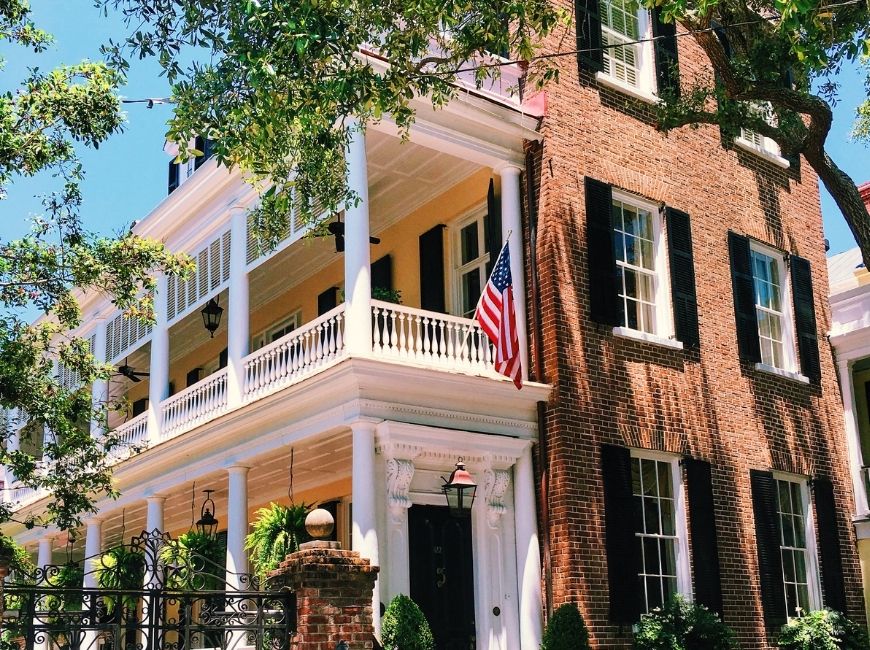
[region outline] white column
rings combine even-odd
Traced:
[[[169,371],[169,333],[167,323],[167,312],[168,278],[162,272],[157,279],[156,293],[154,298],[155,322],[152,332],[150,361],[148,435],[149,441],[154,441],[158,439],[162,422],[160,404],[168,395]]]
[[[237,209],[233,213],[231,225],[230,272],[229,280],[228,343],[228,406],[232,409],[241,403],[244,392],[244,371],[242,360],[248,354],[249,338],[249,285],[247,269],[247,211]]]
[[[361,557],[369,559],[372,565],[379,566],[376,506],[375,471],[375,424],[368,422],[358,422],[351,425],[352,433],[352,549],[360,553]],[[376,636],[380,637],[380,609],[379,586],[377,580],[373,592],[372,604],[373,623]]]
[[[861,517],[867,517],[870,513],[867,491],[863,468],[864,464],[855,401],[852,371],[852,362],[841,359],[838,363],[838,368],[844,411],[844,420],[848,453],[855,500],[855,514]]]
[[[508,165],[500,168],[501,186],[502,241],[509,238],[511,262],[511,270],[518,338],[522,363],[522,375],[524,380],[528,378],[528,352],[525,285],[522,231],[522,209],[520,188],[521,168],[514,165]]]
[[[100,555],[102,551],[102,520],[98,518],[90,518],[85,521],[86,528],[84,577],[83,584],[84,589],[96,590],[98,586],[96,571],[99,567]],[[92,630],[85,633],[83,648],[96,648],[98,635],[96,631]],[[96,612],[96,592],[84,596],[83,607],[86,611]]]
[[[244,543],[248,530],[248,500],[247,477],[249,468],[244,466],[234,466],[227,469],[229,479],[228,494],[228,513],[226,571],[226,582],[232,588],[242,590],[251,589],[250,585],[241,584],[239,574],[248,573],[248,563],[244,547]]]
[[[39,539],[38,545],[37,562],[37,566],[44,571],[48,566],[52,564],[52,549],[53,537],[46,536]],[[35,644],[35,650],[46,650],[48,647],[47,634],[41,633],[43,641]],[[45,621],[38,621],[34,618],[34,628],[38,624],[44,624]],[[43,573],[43,578],[45,577],[45,573]]]
[[[104,363],[106,360],[107,349],[106,330],[106,319],[98,319],[94,334],[94,345],[91,351],[94,356],[97,363]],[[108,382],[105,380],[95,380],[92,384],[91,388],[92,400],[92,407],[95,410],[108,401]],[[91,432],[92,436],[97,437],[103,432],[100,423],[95,420],[91,422]]]
[[[542,640],[542,621],[543,603],[541,585],[541,568],[536,516],[534,483],[531,454],[531,444],[519,458],[514,468],[514,483],[516,546],[519,598],[520,648],[538,648]]]
[[[364,134],[355,130],[357,124],[353,125],[346,159],[348,188],[355,193],[359,200],[357,205],[350,205],[345,207],[345,250],[344,254],[346,315],[345,342],[349,354],[370,354],[372,346],[372,322],[370,302],[371,298],[369,224],[367,163]]]
[[[146,533],[151,534],[155,532],[160,533],[164,532],[164,514],[165,496],[153,495],[146,497],[147,508],[146,511]],[[153,557],[146,557],[146,566],[152,567],[151,571],[146,568],[146,573],[144,579],[144,584],[146,587],[156,586],[159,577],[153,568],[156,563],[158,548],[149,546],[145,553]]]

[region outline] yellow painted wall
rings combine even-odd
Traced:
[[[868,412],[867,391],[865,386],[870,380],[870,369],[853,373],[853,382],[855,398],[856,415],[859,427],[862,450],[862,457],[866,459],[870,459],[870,412]]]
[[[865,609],[868,622],[870,622],[870,539],[862,539],[858,541],[858,552],[861,569],[864,595]]]

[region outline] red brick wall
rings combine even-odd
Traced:
[[[628,647],[631,631],[608,625],[607,561],[604,548],[600,444],[609,443],[688,454],[712,462],[725,619],[737,631],[742,648],[767,648],[761,612],[749,469],[773,469],[832,478],[835,485],[849,616],[864,620],[860,573],[849,515],[853,510],[837,378],[825,335],[830,325],[824,244],[816,177],[804,160],[799,171],[786,172],[747,153],[722,148],[718,127],[684,128],[665,135],[652,128],[648,107],[578,77],[576,58],[561,57],[561,83],[549,89],[548,114],[541,125],[545,143],[538,155],[539,187],[537,249],[545,380],[555,386],[546,420],[550,493],[541,501],[549,506],[553,607],[567,601],[577,602],[590,628],[594,647]],[[584,176],[590,176],[688,212],[691,216],[701,338],[700,353],[674,351],[646,343],[614,338],[609,328],[590,322],[585,242]],[[821,386],[809,386],[758,372],[738,359],[727,241],[729,228],[810,260],[812,266],[822,368]],[[679,56],[683,84],[706,70],[702,53],[690,38],[679,38]],[[555,37],[551,48],[571,49],[575,39],[570,34],[559,46]]]

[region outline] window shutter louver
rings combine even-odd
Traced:
[[[371,285],[372,289],[379,288],[389,291],[393,289],[392,272],[392,260],[391,255],[386,255],[371,264]]]
[[[697,301],[690,219],[687,213],[668,207],[666,213],[672,297],[676,338],[688,348],[698,348],[700,343]]]
[[[148,404],[148,398],[144,398],[133,401],[131,407],[131,417],[135,417],[143,413],[147,410]]]
[[[665,91],[673,93],[676,97],[680,97],[679,69],[678,64],[678,48],[676,34],[676,23],[664,23],[661,18],[661,9],[657,7],[652,11],[652,30],[654,39],[656,77],[659,94]]]
[[[203,369],[201,367],[197,367],[188,372],[186,376],[186,382],[185,387],[189,387],[199,382],[202,378]]]
[[[634,508],[632,490],[630,451],[624,447],[604,444],[601,449],[601,457],[604,495],[605,543],[607,557],[610,610],[610,622],[618,624],[635,624],[640,616],[640,599],[638,589],[639,559],[634,528]]]
[[[757,549],[762,603],[765,621],[768,626],[778,626],[786,623],[786,611],[780,545],[780,530],[777,503],[777,485],[772,473],[758,470],[751,470],[750,474]]]
[[[691,551],[695,601],[705,606],[712,611],[722,614],[721,581],[717,539],[711,469],[710,463],[686,457],[685,461],[692,546]]]
[[[338,303],[337,299],[338,293],[338,287],[330,287],[330,288],[318,295],[317,301],[318,307],[318,316],[322,315],[327,312],[336,307]]]
[[[739,354],[742,359],[752,362],[761,362],[761,354],[755,303],[755,292],[751,264],[751,254],[750,243],[748,238],[729,231],[728,240],[737,337]]]
[[[587,252],[589,271],[589,288],[590,314],[593,321],[604,324],[617,325],[622,324],[622,309],[618,298],[617,277],[617,269],[615,260],[611,219],[612,211],[612,193],[611,186],[586,176],[585,183]]]
[[[814,479],[812,482],[821,565],[821,574],[825,606],[844,613],[846,609],[846,600],[843,575],[842,560],[836,512],[833,484],[829,479]]]
[[[813,380],[820,380],[820,359],[814,303],[813,287],[810,262],[805,259],[794,255],[789,258],[790,266],[796,331],[801,373]]]
[[[206,146],[206,139],[201,136],[196,136],[195,141],[194,148],[199,151],[204,155],[196,156],[194,160],[194,169],[197,170],[207,159],[205,154]]]
[[[224,348],[219,355],[219,369],[227,368],[228,363],[228,348]]]
[[[602,46],[602,29],[600,13],[599,0],[575,0],[576,48],[578,52],[579,69],[594,72],[604,71],[604,62]]]
[[[170,194],[180,185],[180,165],[170,160],[168,168],[168,194]]]
[[[445,297],[444,242],[444,225],[438,225],[419,236],[420,278],[421,309],[442,313],[446,312]]]
[[[491,275],[492,269],[498,256],[503,244],[502,237],[502,224],[500,198],[495,195],[494,186],[494,181],[490,179],[487,195],[487,245],[490,257],[486,267],[487,276]]]

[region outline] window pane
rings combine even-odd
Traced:
[[[664,462],[657,462],[658,470],[658,476],[659,496],[669,498],[673,497],[673,492],[671,482],[672,479],[671,468],[669,464]]]
[[[658,539],[653,537],[643,537],[644,568],[644,572],[648,574],[659,575],[660,565]]]
[[[806,555],[805,551],[794,551],[794,561],[795,569],[794,568],[795,581],[802,583],[807,583],[808,581],[806,566]]]
[[[648,611],[654,608],[659,607],[663,604],[663,600],[661,588],[661,578],[656,576],[647,578],[647,609]]]
[[[462,286],[463,314],[467,315],[474,310],[481,293],[480,270],[476,268],[462,276]]]
[[[653,460],[641,459],[641,470],[643,494],[648,495],[657,495],[657,489],[656,464]]]
[[[478,232],[478,225],[476,221],[462,228],[460,236],[461,240],[461,263],[465,264],[479,257]]]
[[[638,274],[634,271],[627,269],[623,269],[624,285],[625,296],[631,298],[638,298]]]
[[[660,503],[662,526],[663,526],[662,533],[666,535],[676,535],[675,524],[674,504],[672,500],[668,499],[663,499]]]
[[[645,523],[645,527],[644,532],[648,533],[657,534],[661,533],[659,522],[659,500],[648,497],[644,499]]]
[[[676,578],[663,578],[664,593],[665,602],[671,599],[677,594],[677,582]]]
[[[781,550],[782,558],[783,574],[785,582],[791,583],[795,582],[794,551],[788,550]]]
[[[803,614],[809,612],[811,608],[809,599],[808,586],[805,584],[797,584],[798,604],[800,608],[800,613]]]
[[[484,236],[483,247],[485,252],[490,252],[489,248],[490,236],[490,221],[489,216],[487,213],[483,218],[483,224]]]
[[[640,459],[636,458],[632,458],[631,461],[632,483],[632,489],[634,494],[642,494],[640,471]]]
[[[676,576],[675,545],[673,539],[660,539],[660,555],[662,563],[662,574],[669,576]]]

